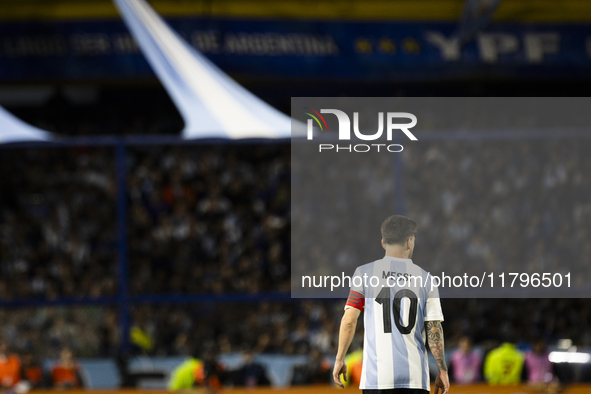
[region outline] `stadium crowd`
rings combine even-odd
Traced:
[[[160,293],[207,293],[289,291],[289,152],[288,148],[245,146],[223,148],[210,146],[142,149],[130,149],[128,168],[128,230],[130,287],[133,294]],[[11,150],[3,152],[0,184],[2,191],[0,233],[0,300],[35,298],[54,299],[58,297],[98,297],[115,295],[117,287],[117,231],[115,174],[112,149],[62,149]]]
[[[449,271],[454,272],[529,272],[572,273],[573,287],[586,285],[591,274],[588,257],[591,252],[591,245],[588,241],[591,236],[591,179],[588,175],[591,170],[591,158],[588,154],[591,140],[564,140],[543,141],[485,141],[470,143],[437,142],[423,145],[420,154],[411,150],[408,155],[404,155],[404,181],[407,215],[416,218],[420,226],[417,254],[431,272]]]
[[[167,294],[287,293],[290,289],[290,148],[283,145],[186,146],[170,147],[132,147],[128,149],[128,210],[129,288],[132,295]],[[430,271],[466,271],[494,267],[508,271],[530,268],[556,272],[569,268],[575,278],[585,278],[589,269],[591,213],[588,142],[568,141],[508,142],[426,143],[418,153],[410,149],[404,156],[404,197],[407,214],[420,222],[415,261]],[[111,297],[118,291],[115,167],[111,148],[80,148],[10,149],[0,154],[0,302]],[[257,353],[312,354],[333,358],[343,304],[342,300],[269,302],[136,305],[132,314],[134,352],[155,355],[187,355],[194,343],[213,343],[221,354],[248,349]],[[443,299],[447,346],[454,349],[466,334],[484,348],[491,349],[509,333],[524,333],[515,340],[532,345],[539,337],[551,344],[566,337],[579,347],[591,346],[591,306],[583,300],[563,299],[504,300],[500,299]],[[77,357],[90,356],[116,357],[118,346],[117,308],[101,306],[69,307],[33,307],[0,309],[1,336],[22,359],[29,351],[40,357],[57,357],[63,348],[70,348]],[[324,205],[312,213],[342,218],[325,229],[333,241],[313,250],[319,260],[335,257],[344,267],[376,256],[361,255],[364,244],[348,234],[350,228],[370,232],[371,219],[359,225],[349,222],[346,207],[338,198],[372,198],[369,211],[379,221],[392,210],[400,196],[395,191],[391,160],[376,171],[363,166],[357,175],[357,190],[367,190],[367,196],[351,195],[335,186],[333,204]],[[331,248],[339,240],[339,251]]]
[[[257,354],[307,355],[317,359],[319,365],[330,365],[335,355],[338,335],[338,326],[343,310],[344,300],[307,301],[280,301],[216,303],[145,305],[134,308],[130,338],[134,355],[167,356],[193,356],[208,348],[220,355],[247,352]],[[506,300],[492,299],[443,299],[447,354],[450,365],[459,362],[453,349],[464,349],[466,338],[476,345],[479,366],[476,372],[455,376],[457,381],[470,377],[471,382],[484,380],[486,375],[482,372],[484,356],[504,342],[514,343],[520,350],[531,351],[539,341],[554,347],[563,339],[568,339],[579,348],[585,349],[591,347],[591,308],[585,300],[551,299]],[[65,348],[71,349],[77,357],[119,357],[116,309],[83,307],[71,308],[46,307],[33,310],[2,311],[2,336],[12,353],[18,354],[22,359],[34,355],[36,359],[59,357],[61,351]],[[360,325],[351,350],[360,349],[362,344],[362,325]],[[494,316],[500,324],[490,324],[489,316]],[[49,340],[40,336],[41,331],[49,333]],[[566,373],[564,380],[573,378]],[[302,384],[308,381],[300,376]],[[591,377],[584,374],[581,378],[586,379]]]
[[[37,298],[46,299],[87,296],[95,297],[115,295],[117,283],[116,258],[116,212],[113,153],[111,149],[91,149],[79,148],[69,149],[56,148],[52,149],[26,149],[4,150],[0,156],[0,216],[0,300]]]
[[[129,224],[131,289],[134,294],[165,293],[219,294],[232,292],[255,293],[274,291],[289,292],[289,243],[290,171],[289,146],[244,146],[187,146],[170,149],[156,148],[131,151],[129,184],[130,216]]]
[[[473,275],[482,276],[482,272],[571,273],[571,287],[585,286],[591,275],[587,257],[591,252],[591,203],[591,180],[587,175],[591,169],[591,159],[587,153],[591,145],[591,140],[561,140],[501,141],[490,140],[465,142],[451,141],[423,141],[419,147],[408,144],[400,158],[403,171],[394,171],[397,165],[389,155],[373,155],[363,159],[335,153],[324,156],[298,154],[293,164],[294,179],[292,187],[293,230],[295,266],[308,275],[340,275],[340,271],[351,272],[362,262],[371,261],[382,251],[379,242],[379,226],[384,217],[384,209],[404,209],[405,214],[419,223],[414,260],[432,274]],[[339,171],[314,171],[333,163]]]

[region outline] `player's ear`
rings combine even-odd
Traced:
[[[386,245],[384,239],[382,239],[381,242],[381,244],[384,250],[386,249]]]

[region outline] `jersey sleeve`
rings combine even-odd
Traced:
[[[345,306],[345,310],[349,308],[355,308],[363,311],[365,302],[365,292],[363,287],[363,283],[361,275],[359,268],[357,268],[351,280],[351,287],[349,295]]]
[[[439,294],[438,287],[434,286],[430,288],[429,295],[426,302],[425,314],[424,321],[443,321],[444,318],[441,306]],[[432,277],[429,275],[430,279]]]

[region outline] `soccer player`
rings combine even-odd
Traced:
[[[333,371],[334,382],[340,387],[344,387],[340,377],[341,373],[346,379],[347,369],[344,359],[353,338],[360,313],[364,310],[364,341],[362,373],[360,387],[364,394],[428,394],[430,389],[429,374],[426,350],[426,339],[438,366],[439,373],[435,382],[435,393],[447,394],[450,386],[444,352],[444,341],[442,325],[443,317],[437,286],[431,286],[431,275],[413,263],[411,259],[414,250],[415,236],[418,226],[416,222],[404,216],[395,215],[386,219],[381,226],[382,242],[386,257],[357,268],[351,282],[351,289],[340,328],[338,350]]]

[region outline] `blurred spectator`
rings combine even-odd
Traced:
[[[332,362],[323,356],[319,350],[313,349],[305,365],[297,366],[294,369],[291,384],[294,385],[321,384],[326,384],[330,382]]]
[[[468,384],[477,382],[481,380],[482,358],[481,353],[474,349],[471,338],[466,336],[459,339],[459,348],[452,353],[450,363],[450,374],[456,383],[464,384]]]
[[[353,387],[358,388],[360,383],[362,366],[363,362],[363,349],[358,349],[348,354],[345,358],[345,362],[347,366],[347,380],[344,385]]]
[[[56,364],[52,367],[51,375],[53,387],[61,389],[83,388],[84,384],[80,372],[80,367],[73,357],[72,351],[65,346],[60,353],[60,358]]]
[[[216,391],[221,388],[226,379],[225,365],[217,361],[217,353],[214,345],[208,345],[203,352],[203,368],[201,373],[197,372],[196,380],[199,381],[211,391]]]
[[[44,388],[48,386],[48,379],[42,365],[34,351],[28,350],[23,354],[22,359],[22,376],[24,380],[28,381],[32,389],[40,388]]]
[[[190,389],[199,384],[198,377],[202,377],[203,373],[203,362],[195,357],[190,357],[174,369],[171,375],[171,377],[168,383],[168,389],[172,391],[185,390]]]
[[[560,390],[560,386],[558,381],[555,376],[552,363],[549,360],[549,355],[546,349],[547,347],[546,342],[542,339],[537,339],[533,345],[532,350],[526,352],[525,355],[524,369],[528,384],[533,390],[550,394],[557,394]]]
[[[174,369],[167,386],[169,390],[175,391],[192,389],[192,388],[200,386],[215,390],[220,389],[223,380],[224,368],[221,364],[217,362],[216,355],[211,346],[204,351],[199,350],[201,347],[196,347],[192,356],[188,358],[181,364]],[[203,354],[202,359],[198,358],[198,354]]]
[[[10,389],[20,381],[21,377],[21,362],[18,356],[9,352],[8,343],[4,340],[0,340],[0,384],[5,389]]]
[[[116,355],[115,359],[120,378],[121,378],[121,388],[131,388],[136,387],[136,380],[133,374],[129,368],[129,360],[130,358],[128,353],[124,352],[120,352]]]
[[[524,360],[523,355],[513,343],[505,342],[499,347],[491,351],[486,357],[484,367],[484,372],[486,380],[490,385],[511,385],[520,384]]]
[[[245,350],[242,355],[243,361],[243,365],[237,370],[233,372],[231,380],[234,385],[248,387],[257,387],[268,386],[270,385],[270,381],[267,375],[265,368],[254,360],[254,353],[250,350]]]
[[[154,346],[153,340],[148,333],[139,326],[131,327],[130,334],[130,340],[131,344],[135,346],[143,352],[149,354],[152,350]]]

